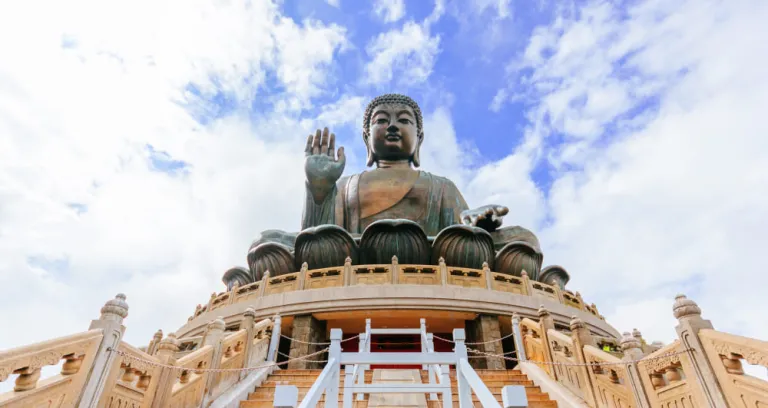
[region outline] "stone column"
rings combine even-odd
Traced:
[[[152,401],[151,408],[162,408],[168,406],[172,393],[172,389],[178,375],[176,370],[168,368],[162,368],[158,376],[155,395]],[[167,337],[159,342],[157,348],[156,356],[161,364],[173,366],[176,362],[175,355],[179,350],[179,341],[172,332]]]
[[[307,355],[321,350],[325,346],[310,343],[318,343],[325,342],[326,325],[324,321],[317,320],[311,315],[302,315],[294,317],[291,337],[297,340],[291,341],[289,356],[292,359]],[[319,368],[320,364],[300,360],[288,363],[288,369],[310,369]],[[311,357],[307,360],[322,360],[322,355]]]
[[[213,352],[209,368],[216,369],[220,367],[223,352],[222,347],[222,343],[225,333],[226,324],[221,316],[209,323],[204,334],[202,341],[203,346],[209,345],[213,347]],[[214,391],[213,386],[217,379],[221,374],[217,372],[209,372],[205,379],[206,383],[205,390],[204,402],[203,406],[207,406]]]
[[[252,358],[253,346],[255,334],[255,321],[256,313],[253,308],[249,307],[244,311],[241,327],[241,329],[246,330],[246,338],[243,351],[244,359],[243,367],[250,367]],[[244,371],[240,373],[240,380],[251,374],[251,371]]]
[[[77,406],[86,408],[97,407],[111,368],[117,355],[109,350],[117,350],[125,330],[122,320],[128,316],[128,307],[125,294],[118,294],[114,299],[107,302],[101,309],[101,315],[99,319],[91,322],[89,330],[102,329],[103,337],[95,356],[91,369],[88,375]]]
[[[473,344],[468,346],[482,352],[492,354],[499,355],[503,355],[503,349],[501,341],[501,334],[498,315],[491,315],[481,314],[473,321],[467,321],[467,331],[470,335],[471,343],[486,343],[484,344]],[[487,356],[483,358],[473,358],[469,360],[474,369],[486,369],[501,370],[505,369],[504,360],[500,358]],[[470,356],[481,356],[475,353],[470,353]]]
[[[570,322],[571,336],[574,348],[573,353],[578,363],[582,364],[586,364],[587,360],[582,347],[589,345],[595,346],[594,339],[583,321],[574,315]],[[590,367],[581,366],[576,369],[578,369],[584,385],[584,400],[592,407],[598,407],[597,396],[592,381],[591,377],[588,371]],[[549,350],[549,345],[544,348]]]
[[[633,392],[635,399],[638,408],[652,408],[644,387],[643,382],[637,367],[637,363],[628,363],[624,366],[627,370],[628,382]],[[620,345],[623,352],[623,360],[628,362],[640,360],[644,355],[642,348],[641,338],[636,328],[632,334],[625,332],[620,342]]]
[[[684,369],[689,379],[688,383],[693,387],[699,389],[701,395],[705,396],[707,405],[714,408],[724,408],[728,407],[714,371],[704,349],[698,334],[701,329],[713,329],[712,322],[701,317],[701,310],[695,302],[681,294],[676,296],[673,308],[673,312],[679,323],[675,328],[681,342],[681,347],[689,349],[688,356],[692,366],[688,367],[684,359],[680,359],[684,365]],[[692,376],[697,381],[691,381]]]
[[[155,355],[157,351],[157,348],[160,342],[163,338],[163,332],[161,329],[157,329],[159,330],[153,335],[153,338],[147,348],[147,353],[151,355]]]

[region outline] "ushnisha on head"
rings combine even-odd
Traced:
[[[420,167],[419,150],[424,137],[422,114],[418,105],[414,100],[407,96],[399,94],[385,94],[375,98],[370,102],[365,111],[363,121],[363,138],[367,148],[367,166],[371,166],[380,161],[409,161],[415,167]]]

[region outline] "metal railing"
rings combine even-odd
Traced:
[[[365,394],[385,394],[389,393],[408,394],[429,394],[430,400],[437,400],[437,393],[442,394],[442,407],[452,408],[452,394],[450,372],[450,366],[454,366],[456,371],[459,408],[472,408],[472,392],[484,408],[502,408],[497,400],[468,362],[465,329],[454,329],[453,334],[454,350],[450,352],[435,352],[432,333],[426,333],[426,325],[423,318],[419,329],[371,329],[368,318],[365,331],[359,335],[359,343],[360,347],[358,352],[342,352],[341,346],[343,334],[341,329],[331,329],[328,362],[300,403],[298,403],[298,393],[294,386],[280,386],[285,392],[276,391],[275,406],[285,407],[314,408],[325,394],[325,408],[338,408],[338,388],[341,378],[341,367],[344,366],[344,381],[343,408],[352,408],[354,399],[363,400]],[[412,365],[421,365],[429,371],[429,384],[419,384],[365,383],[365,371],[370,369],[370,365]],[[370,349],[372,334],[420,334],[422,342],[422,352],[402,352],[372,353]],[[518,386],[505,386],[501,395],[512,394]],[[277,402],[279,393],[281,401]]]

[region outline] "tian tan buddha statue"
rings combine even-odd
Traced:
[[[297,272],[305,262],[310,269],[343,266],[348,257],[354,264],[389,264],[394,254],[401,264],[438,264],[441,257],[449,267],[482,268],[485,262],[494,271],[520,276],[523,270],[533,279],[564,286],[569,278],[564,268],[554,266],[541,270],[542,254],[535,234],[519,226],[500,228],[508,209],[500,205],[487,205],[470,210],[456,185],[448,179],[417,169],[420,165],[419,151],[425,137],[421,110],[415,101],[404,95],[388,94],[374,98],[364,111],[362,136],[367,150],[367,166],[374,170],[342,177],[346,160],[343,147],[335,148],[335,135],[326,128],[308,137],[305,148],[306,197],[302,220],[302,232],[295,233],[273,230],[266,231],[252,244],[247,257],[249,268],[232,268],[224,274],[223,280],[229,289],[236,284],[241,286],[261,279],[267,270],[273,276]]]

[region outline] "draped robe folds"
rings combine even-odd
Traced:
[[[427,172],[407,169],[379,169],[341,178],[328,196],[321,203],[316,203],[308,190],[302,221],[302,229],[325,224],[337,224],[352,234],[361,234],[366,227],[377,220],[386,219],[408,219],[418,223],[428,236],[434,236],[446,227],[461,223],[460,213],[469,208],[455,184],[446,178],[433,175]]]

